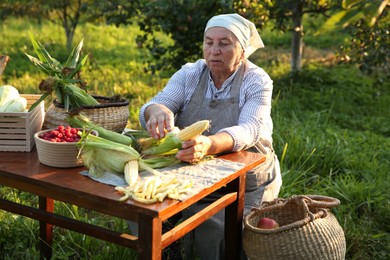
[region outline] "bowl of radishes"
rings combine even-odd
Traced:
[[[89,131],[87,130],[78,128],[74,128],[70,126],[65,126],[61,125],[56,128],[44,130],[38,132],[34,134],[34,137],[37,149],[38,154],[38,158],[41,163],[52,167],[61,168],[69,168],[83,166],[83,160],[78,156],[79,150],[77,146],[77,142],[81,139],[80,135],[82,131]],[[92,130],[90,134],[98,135],[96,131]]]

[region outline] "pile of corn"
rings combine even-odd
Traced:
[[[119,199],[122,201],[126,200],[129,198],[141,203],[150,204],[157,202],[161,202],[167,197],[171,199],[179,200],[181,194],[189,192],[193,184],[193,180],[187,180],[181,181],[175,176],[155,176],[148,177],[143,180],[137,182],[133,185],[129,185],[128,187],[116,187],[115,189],[121,193],[125,195]]]
[[[95,130],[100,134],[96,136],[84,133],[81,139],[78,143],[79,153],[91,176],[97,177],[101,176],[104,172],[109,172],[120,175],[123,175],[128,185],[127,187],[116,187],[116,190],[124,195],[120,200],[125,200],[131,198],[139,202],[146,203],[160,202],[167,197],[173,199],[178,199],[181,193],[185,193],[192,185],[192,181],[178,180],[176,177],[166,181],[167,176],[163,176],[157,169],[173,165],[180,162],[175,155],[181,147],[182,142],[189,140],[202,133],[209,128],[210,122],[206,120],[199,121],[181,130],[177,129],[168,133],[164,138],[157,140],[151,137],[136,137],[134,133],[130,136],[113,132],[96,125],[92,122],[82,115],[68,116],[67,120],[73,127],[82,127]],[[150,171],[154,175],[141,181],[138,173],[143,170]]]

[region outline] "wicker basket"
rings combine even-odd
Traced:
[[[85,115],[92,121],[97,124],[109,130],[117,132],[122,133],[126,126],[128,122],[129,114],[129,101],[125,99],[118,99],[117,97],[113,97],[93,96],[100,104],[96,106],[86,106],[81,109],[77,111],[71,111],[74,112],[81,112]],[[47,109],[42,129],[50,129],[55,128],[60,125],[67,125],[65,119],[69,113],[64,109],[63,105],[59,104],[55,99],[52,105]]]
[[[67,143],[63,142],[51,142],[43,139],[39,137],[43,133],[55,129],[48,129],[46,130],[40,131],[34,134],[34,137],[37,149],[38,154],[38,158],[41,163],[51,167],[60,168],[71,168],[76,167],[83,166],[83,162],[81,158],[78,157],[79,150],[78,150],[76,142],[71,142]],[[97,131],[92,131],[94,135],[98,135]]]
[[[339,200],[330,197],[315,195],[301,195],[291,197],[287,199],[277,199],[271,202],[265,202],[259,209],[254,209],[245,217],[244,222],[243,244],[244,250],[249,259],[267,259],[284,260],[289,259],[294,260],[298,259],[303,260],[321,259],[322,260],[330,259],[334,260],[339,259],[345,259],[346,247],[345,236],[343,230],[334,216],[329,209],[340,204]],[[278,222],[279,227],[274,229],[261,229],[257,227],[258,220],[264,217],[271,218]]]

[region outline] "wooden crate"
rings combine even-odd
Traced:
[[[0,112],[0,151],[23,152],[30,152],[35,144],[33,135],[37,132],[41,130],[44,119],[44,115],[45,111],[44,106],[44,101],[42,101],[33,111],[29,112],[16,112],[12,113],[6,112]],[[19,96],[25,97],[28,103],[27,108],[30,108],[33,103],[39,99],[42,95],[34,95],[22,94]]]

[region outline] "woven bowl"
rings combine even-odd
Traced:
[[[56,130],[54,129],[48,129],[46,130],[40,131],[34,134],[34,137],[38,154],[38,158],[41,163],[51,167],[62,168],[70,168],[83,166],[83,162],[81,158],[78,158],[79,151],[77,147],[76,142],[68,142],[70,143],[62,142],[51,142],[38,137],[42,134],[49,131]],[[92,131],[93,134],[97,136],[99,134],[95,131]]]

